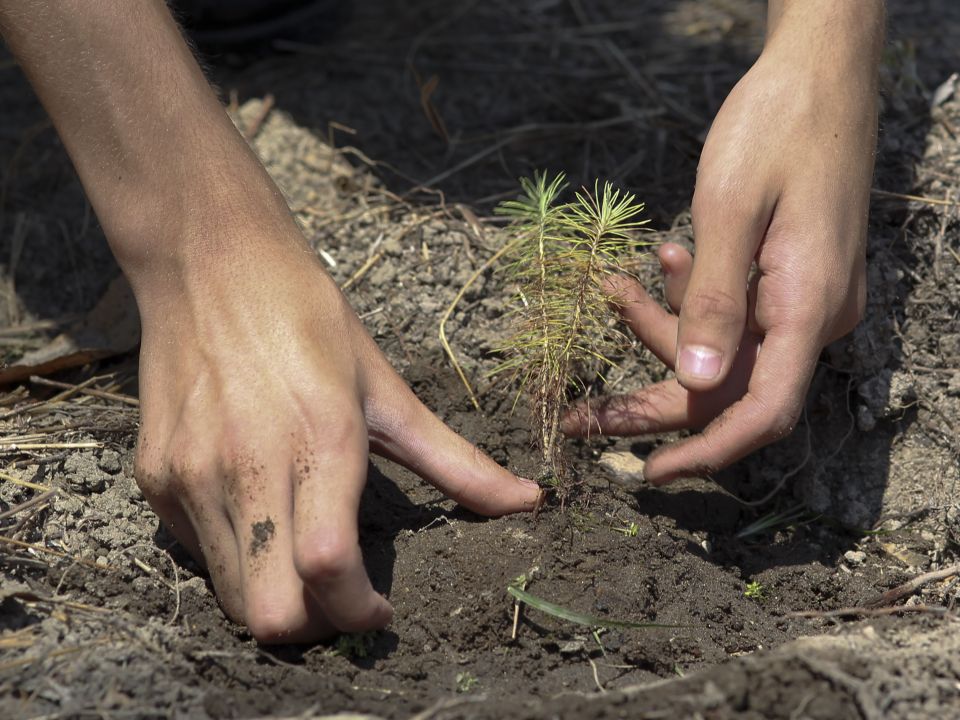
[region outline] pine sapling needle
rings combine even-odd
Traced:
[[[624,263],[639,247],[652,244],[639,239],[638,233],[647,222],[639,218],[644,206],[632,194],[619,191],[609,183],[595,183],[593,189],[581,188],[570,203],[559,200],[566,187],[563,173],[549,179],[545,173],[536,173],[533,179],[521,179],[522,196],[499,205],[498,212],[510,219],[506,272],[522,300],[511,314],[517,328],[498,348],[506,358],[492,373],[510,373],[518,388],[517,398],[528,396],[537,426],[536,443],[541,454],[542,478],[564,491],[567,479],[560,429],[570,390],[584,390],[577,373],[587,368],[602,372],[615,363],[611,358],[626,342],[626,337],[609,322],[614,313],[605,283],[608,277],[625,272]]]

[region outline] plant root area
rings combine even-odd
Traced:
[[[637,481],[637,462],[669,437],[572,442],[567,446],[574,485],[562,506],[554,497],[536,514],[487,520],[463,511],[406,470],[372,457],[360,518],[364,558],[374,584],[397,609],[389,629],[312,646],[262,647],[223,616],[206,577],[159,525],[132,478],[138,415],[136,353],[90,312],[118,272],[64,151],[15,63],[0,56],[0,359],[5,365],[67,355],[55,341],[72,340],[80,361],[32,370],[0,390],[0,718],[418,718],[758,718],[806,719],[944,718],[960,716],[960,627],[955,614],[958,595],[960,371],[960,88],[949,85],[960,40],[960,8],[950,1],[891,2],[880,139],[868,244],[869,306],[857,331],[824,350],[796,432],[710,479],[688,479],[657,489]],[[200,49],[235,121],[284,192],[306,237],[391,361],[423,401],[451,426],[518,474],[537,472],[529,418],[501,379],[489,379],[516,294],[494,264],[457,301],[445,330],[482,407],[476,411],[437,339],[440,319],[470,278],[505,241],[491,208],[517,192],[517,178],[539,168],[566,171],[574,184],[609,179],[646,201],[654,239],[692,244],[689,203],[699,150],[713,114],[762,47],[764,3],[751,1],[396,3],[373,0],[320,27],[297,27],[297,37],[236,49]],[[637,346],[589,390],[593,397],[629,391],[668,376],[657,360]],[[515,602],[506,589],[522,574],[530,594],[584,615],[670,626],[641,629],[582,626]],[[661,292],[653,256],[635,265],[651,292]],[[111,310],[136,318],[129,301]]]

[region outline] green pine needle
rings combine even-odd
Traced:
[[[647,222],[638,218],[644,207],[633,195],[616,189],[609,183],[595,182],[592,191],[584,188],[576,192],[574,201],[562,204],[558,198],[567,187],[562,173],[551,178],[538,171],[532,179],[521,179],[522,196],[499,205],[498,212],[510,218],[510,242],[517,242],[507,257],[507,272],[511,281],[519,287],[519,304],[512,314],[516,329],[499,348],[505,358],[492,374],[509,373],[522,393],[530,397],[538,427],[537,440],[546,474],[564,480],[566,473],[560,438],[560,422],[567,405],[567,391],[584,387],[575,375],[586,367],[597,373],[614,364],[611,358],[626,344],[626,337],[608,322],[613,314],[603,283],[607,277],[624,272],[623,261],[651,243],[638,239],[638,233]]]

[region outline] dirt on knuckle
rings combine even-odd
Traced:
[[[159,492],[163,487],[161,467],[154,463],[149,463],[142,461],[138,458],[135,462],[134,467],[134,477],[138,485],[143,492],[155,494]]]

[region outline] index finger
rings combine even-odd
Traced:
[[[798,328],[770,330],[762,341],[746,394],[715,419],[699,434],[657,450],[648,458],[644,473],[646,479],[653,484],[665,484],[681,477],[704,476],[714,473],[748,454],[789,434],[793,429],[799,417],[820,351],[818,344]]]

